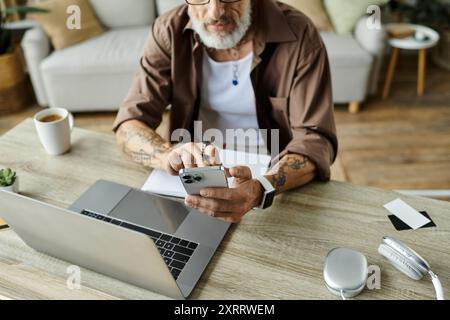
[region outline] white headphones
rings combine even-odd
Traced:
[[[415,280],[421,280],[425,275],[429,274],[436,291],[436,296],[438,300],[444,300],[444,294],[442,286],[437,276],[431,270],[431,268],[427,261],[413,250],[403,243],[390,237],[383,237],[382,242],[377,251],[400,271],[409,277]]]

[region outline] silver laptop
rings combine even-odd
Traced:
[[[189,296],[226,233],[230,224],[186,208],[182,202],[147,193],[122,185],[106,181],[98,181],[66,210],[16,194],[0,190],[0,212],[2,217],[27,245],[39,251],[78,265],[172,298],[183,299]]]

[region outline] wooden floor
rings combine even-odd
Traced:
[[[393,189],[445,189],[450,190],[450,72],[437,68],[431,62],[427,73],[426,94],[421,98],[416,97],[417,61],[415,56],[401,56],[393,84],[390,98],[384,101],[377,97],[373,98],[365,104],[362,112],[356,115],[347,114],[345,107],[336,106],[336,116],[340,146],[339,158],[346,178],[353,183]]]
[[[333,179],[357,184],[374,186],[391,189],[450,189],[450,72],[429,65],[426,95],[422,98],[416,98],[416,83],[417,65],[416,58],[412,56],[401,56],[393,84],[390,99],[383,101],[377,97],[372,98],[363,105],[363,111],[355,115],[348,114],[345,106],[336,106],[336,116],[340,146],[339,156],[332,170]],[[93,113],[91,114],[75,114],[76,125],[80,127],[112,134],[111,127],[115,113]],[[0,116],[0,135],[16,125],[26,117],[31,117],[41,108],[34,106],[22,112],[6,116]]]

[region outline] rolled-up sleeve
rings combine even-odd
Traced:
[[[317,178],[322,181],[328,181],[330,178],[330,168],[337,155],[338,145],[334,115],[334,109],[332,93],[331,77],[327,53],[323,43],[319,40],[320,44],[306,53],[301,55],[297,63],[295,76],[289,99],[289,117],[291,129],[292,139],[281,153],[280,158],[289,153],[300,154],[306,156],[316,164],[318,172]]]
[[[145,45],[144,53],[142,57],[137,71],[128,94],[124,101],[121,105],[117,116],[113,125],[113,130],[117,131],[121,124],[130,120],[139,120],[147,124],[150,128],[155,129],[160,125],[164,111],[170,103],[171,91],[171,71],[170,42],[167,38],[168,33],[157,19],[152,27]]]

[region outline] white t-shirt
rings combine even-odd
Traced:
[[[240,60],[236,61],[222,62],[216,62],[204,50],[202,69],[201,97],[198,121],[202,121],[203,134],[207,131],[212,134],[214,132],[208,129],[216,129],[220,131],[227,149],[236,149],[256,153],[259,146],[261,152],[266,152],[263,139],[259,132],[259,126],[256,113],[256,99],[250,75],[253,57],[253,53],[249,54]],[[197,141],[207,140],[200,137],[196,137]],[[238,84],[234,85],[232,80],[237,80]],[[236,132],[235,129],[242,129]],[[232,132],[226,129],[232,129]]]

